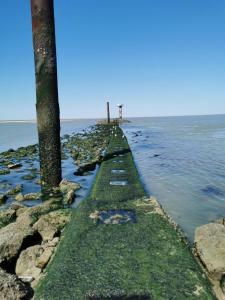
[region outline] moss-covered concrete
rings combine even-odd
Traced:
[[[145,200],[146,194],[139,180],[137,171],[126,139],[118,127],[112,135],[105,158],[101,166],[89,198],[84,201],[73,213],[71,222],[64,231],[64,236],[53,260],[47,269],[47,274],[38,286],[35,292],[35,299],[50,300],[65,299],[153,299],[157,300],[172,299],[215,299],[209,282],[193,256],[189,248],[174,227],[163,215],[154,212],[154,206]],[[103,224],[89,217],[95,215],[97,211],[128,209],[136,214],[136,222],[128,222],[124,224]],[[127,180],[128,184],[123,186],[110,186],[110,180]],[[123,169],[126,173],[112,174],[111,169]]]

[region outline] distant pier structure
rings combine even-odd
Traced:
[[[119,124],[130,123],[130,121],[125,119],[123,119],[123,109],[124,105],[122,104],[118,104],[117,106],[119,110],[119,117],[115,118],[111,118],[110,113],[110,104],[107,100],[106,104],[106,108],[107,118],[102,119],[104,120],[100,120],[99,119],[98,124],[105,124],[103,125],[110,124],[108,125],[117,124],[117,125]]]
[[[123,104],[119,104],[117,105],[119,109],[119,121],[122,121],[123,119]]]

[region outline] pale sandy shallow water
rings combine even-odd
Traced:
[[[182,228],[190,241],[193,241],[194,231],[197,226],[213,221],[225,215],[225,115],[216,116],[174,117],[152,118],[140,118],[130,119],[133,122],[122,126],[128,138],[142,180],[148,193],[155,195],[166,211]],[[36,123],[0,123],[0,152],[8,149],[35,143],[37,142]],[[73,206],[77,206],[83,198],[87,195],[94,177],[95,173],[84,177],[78,177],[73,175],[75,168],[71,159],[63,162],[63,173],[66,178],[80,182],[83,187],[78,193],[78,199]],[[75,120],[61,123],[61,134],[76,132],[96,123],[96,120]],[[38,187],[34,187],[27,182],[25,186],[26,192],[37,191]],[[14,183],[18,177],[15,172]],[[1,175],[0,182],[6,178]]]

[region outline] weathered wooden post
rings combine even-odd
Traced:
[[[110,111],[109,102],[107,102],[107,123],[110,124]]]
[[[41,179],[43,189],[50,189],[59,185],[61,178],[61,157],[60,134],[60,122],[58,96],[57,77],[57,68],[56,55],[55,36],[54,13],[54,7],[53,0],[31,0],[32,26],[34,55],[35,63],[36,87],[36,106],[39,143]]]

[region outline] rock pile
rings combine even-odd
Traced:
[[[13,204],[11,208],[0,212],[0,224],[2,228],[0,230],[0,294],[3,298],[0,299],[23,299],[32,293],[32,288],[35,286],[42,275],[45,268],[54,253],[64,227],[69,222],[71,215],[71,210],[62,207],[62,202],[53,198],[39,205],[32,207],[27,207],[20,204]]]

